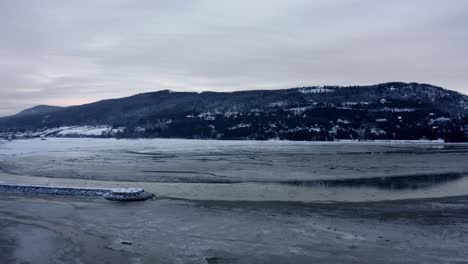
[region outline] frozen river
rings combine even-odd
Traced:
[[[305,263],[468,263],[466,244],[468,236],[468,179],[468,145],[452,144],[315,143],[311,142],[253,141],[148,140],[80,139],[55,139],[44,140],[22,140],[0,143],[0,182],[93,187],[141,187],[156,194],[156,198],[142,202],[122,203],[95,197],[0,193],[0,263],[221,263]]]
[[[154,139],[150,140],[80,139],[63,139],[55,138],[44,141],[36,139],[0,143],[0,181],[10,183],[111,187],[141,187],[159,196],[193,200],[268,201],[299,201],[303,202],[328,201],[368,201],[455,196],[468,194],[468,144],[375,143],[341,143],[270,141],[233,141]]]

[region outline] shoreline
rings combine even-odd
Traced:
[[[240,143],[246,143],[253,142],[262,144],[263,143],[285,143],[294,144],[327,145],[352,144],[373,145],[447,145],[468,145],[468,142],[448,142],[444,140],[384,140],[386,139],[378,140],[351,140],[345,139],[330,141],[297,140],[268,139],[264,140],[246,139],[213,139],[209,138],[205,139],[177,138],[127,138],[105,137],[89,137],[84,136],[80,137],[44,137],[46,138],[36,137],[21,138],[10,140],[0,138],[0,145],[17,141],[30,140],[46,141],[49,140],[84,140],[82,139],[95,140],[140,141],[181,141],[206,142],[210,141],[215,142]]]

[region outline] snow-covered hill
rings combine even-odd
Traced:
[[[371,139],[392,140],[443,139],[449,141],[468,141],[468,97],[456,92],[425,84],[395,82],[369,86],[338,87],[334,86],[312,87],[304,87],[279,90],[244,91],[227,93],[215,92],[204,92],[200,93],[163,91],[141,94],[129,97],[102,101],[90,104],[61,108],[42,107],[30,109],[14,116],[0,118],[0,133],[4,136],[31,137],[43,135],[69,137],[83,136],[98,137],[165,137],[231,139],[280,139],[303,140]]]

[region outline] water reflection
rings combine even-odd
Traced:
[[[322,180],[300,181],[292,181],[282,182],[279,184],[283,184],[307,187],[370,187],[388,190],[408,190],[406,189],[415,190],[433,187],[462,179],[468,175],[468,173],[455,173],[431,174],[418,175],[396,176],[385,177],[365,178],[339,179],[337,180]]]

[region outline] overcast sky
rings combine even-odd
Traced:
[[[335,85],[371,84],[389,81],[410,81],[430,83],[468,94],[468,0],[308,0],[201,0],[86,0],[74,1],[52,0],[2,0],[0,4],[0,116],[12,114],[24,108],[39,104],[66,105],[80,104],[107,98],[121,97],[143,92],[166,89],[182,91],[268,89],[327,84]]]

